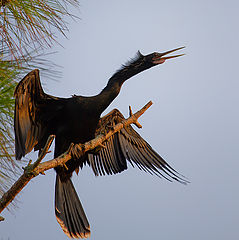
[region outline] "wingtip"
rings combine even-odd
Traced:
[[[30,76],[35,75],[33,76],[37,76],[38,79],[39,77],[39,69],[35,69],[31,71],[24,76],[24,77],[17,85],[14,92],[14,97],[16,97],[18,92],[19,87],[24,81],[26,79]]]

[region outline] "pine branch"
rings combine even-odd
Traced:
[[[15,100],[13,96],[14,91],[18,81],[22,79],[29,71],[35,68],[41,69],[44,75],[49,78],[60,77],[60,72],[56,70],[57,66],[50,61],[45,60],[43,58],[46,54],[33,51],[31,53],[31,57],[27,56],[24,59],[22,58],[17,61],[10,61],[9,52],[7,49],[0,49],[0,160],[0,198],[6,190],[14,183],[16,176],[20,176],[19,174],[20,170],[18,162],[14,160],[14,133],[13,129],[14,115],[14,106]]]
[[[1,43],[1,48],[5,47],[10,50],[12,59],[16,60],[20,57],[29,56],[31,55],[29,51],[31,48],[35,49],[39,48],[43,49],[50,48],[54,43],[58,43],[55,32],[56,30],[65,36],[68,31],[68,25],[64,17],[79,18],[68,11],[69,7],[72,6],[78,10],[79,3],[78,0],[23,0],[0,0],[0,35],[3,40]]]
[[[64,165],[67,161],[71,159],[73,154],[76,152],[79,157],[85,154],[87,151],[92,150],[98,146],[102,145],[104,141],[108,139],[114,134],[119,131],[123,128],[131,124],[135,124],[138,125],[138,118],[153,104],[150,100],[144,107],[134,114],[130,110],[130,117],[124,120],[116,125],[109,131],[105,135],[103,134],[98,135],[94,139],[89,141],[84,144],[72,144],[67,151],[58,157],[48,161],[40,163],[47,153],[54,138],[54,134],[50,136],[45,146],[37,160],[37,161],[32,164],[31,165],[31,161],[24,169],[24,173],[22,175],[13,185],[2,197],[0,200],[0,213],[11,203],[16,196],[27,184],[30,180],[40,174],[44,174],[44,172],[60,165]],[[0,221],[4,219],[0,215]]]

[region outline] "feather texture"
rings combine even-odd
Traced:
[[[36,150],[43,148],[49,135],[52,134],[52,129],[49,125],[50,119],[54,117],[60,106],[57,102],[60,98],[55,97],[45,94],[42,88],[40,81],[39,74],[39,70],[35,69],[25,76],[17,86],[14,93],[15,99],[15,113],[14,121],[15,137],[15,141],[16,159],[20,159],[33,149],[36,145]]]
[[[95,153],[88,153],[88,162],[96,176],[100,175],[113,174],[119,173],[127,169],[127,161],[129,161],[134,168],[135,164],[139,169],[144,171],[164,178],[170,181],[175,180],[182,183],[187,183],[183,176],[177,172],[158,154],[151,147],[131,126],[127,126],[122,129],[118,132],[112,136],[106,141],[101,149]],[[100,120],[96,131],[96,135],[100,133],[105,132],[112,126],[120,122],[124,119],[123,115],[116,109],[115,109],[102,118]]]

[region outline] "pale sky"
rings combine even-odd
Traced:
[[[59,52],[52,57],[52,61],[62,66],[63,77],[57,82],[41,77],[46,92],[56,96],[69,97],[74,94],[83,95],[93,95],[98,93],[106,84],[111,75],[124,63],[135,55],[139,49],[144,55],[156,51],[161,52],[186,45],[183,51],[186,55],[180,58],[170,60],[163,64],[142,73],[127,81],[123,86],[120,94],[107,111],[117,108],[127,117],[129,104],[136,111],[151,99],[154,104],[139,120],[143,127],[139,132],[162,157],[178,171],[188,177],[191,183],[185,186],[175,182],[171,183],[131,167],[122,173],[115,176],[95,177],[91,169],[85,167],[73,180],[91,226],[91,240],[149,239],[178,240],[212,240],[239,239],[239,196],[238,183],[239,155],[238,151],[239,135],[238,90],[239,86],[238,71],[239,16],[238,11],[239,5],[238,1],[213,1],[176,0],[168,1],[150,0],[146,1],[134,0],[109,1],[83,0],[80,4],[80,11],[75,13],[82,19],[69,22],[70,29],[67,40],[60,36],[59,41],[64,47],[53,48]],[[67,238],[56,221],[54,211],[54,195],[55,173],[51,170],[44,176],[36,177],[24,190],[18,199],[18,208],[2,212],[6,220],[0,224],[0,240],[33,240],[52,239],[63,240]]]

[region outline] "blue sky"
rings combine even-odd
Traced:
[[[164,64],[137,75],[124,84],[120,94],[105,112],[117,108],[127,116],[129,104],[136,111],[151,99],[154,104],[140,119],[143,129],[138,131],[160,155],[177,170],[188,177],[191,183],[186,186],[176,183],[171,183],[132,168],[118,175],[96,178],[87,166],[73,180],[92,229],[91,239],[137,239],[192,240],[211,239],[239,239],[238,223],[239,219],[238,167],[239,118],[238,109],[239,98],[238,89],[238,45],[239,39],[238,24],[239,20],[238,9],[238,1],[175,1],[159,1],[153,0],[139,1],[95,1],[80,1],[80,11],[75,13],[82,19],[75,21],[69,21],[68,39],[58,38],[63,47],[54,47],[58,52],[51,58],[55,63],[63,66],[63,77],[56,82],[41,77],[46,92],[53,95],[67,97],[73,94],[84,95],[93,95],[98,93],[106,84],[112,74],[139,50],[144,54],[156,51],[161,52],[185,45],[186,56],[168,61]],[[2,214],[6,219],[0,226],[0,240],[56,239],[60,240],[67,239],[57,222],[54,213],[54,190],[55,174],[53,170],[47,172],[46,176],[40,176],[33,180],[22,192],[18,198],[18,208]]]

